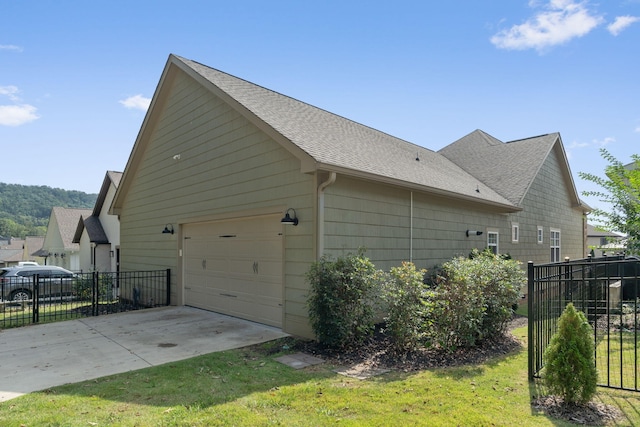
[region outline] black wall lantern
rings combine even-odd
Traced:
[[[299,222],[298,218],[297,218],[295,210],[293,208],[289,208],[285,213],[285,217],[281,219],[281,223],[285,225],[292,225],[297,226]],[[290,216],[289,211],[293,211],[293,218]]]
[[[172,225],[173,224],[166,224],[166,225],[163,231],[162,230],[162,234],[174,234],[174,229]]]

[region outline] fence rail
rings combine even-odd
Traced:
[[[595,355],[599,386],[636,391],[640,391],[640,376],[638,363],[640,332],[640,304],[638,300],[640,293],[640,261],[617,256],[540,265],[528,264],[529,362],[528,369],[530,380],[539,377],[544,365],[544,353],[558,327],[558,320],[567,304],[571,302],[579,310],[585,313],[594,333]]]
[[[0,281],[0,329],[70,319],[116,313],[168,305],[170,304],[170,269],[165,270],[124,272],[106,272],[78,273],[72,278],[45,278],[38,276],[5,278]]]

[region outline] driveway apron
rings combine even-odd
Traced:
[[[0,331],[0,401],[5,401],[27,393],[69,383],[73,383],[190,358],[204,354],[252,345],[287,336],[280,329],[196,308],[180,306],[159,308],[9,329]]]

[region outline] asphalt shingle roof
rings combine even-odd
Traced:
[[[476,130],[442,149],[438,152],[495,190],[516,205],[520,204],[532,182],[538,174],[540,168],[551,150],[560,137],[558,133],[554,133],[505,143],[480,130]]]
[[[85,218],[91,215],[92,210],[88,209],[80,209],[60,207],[53,207],[53,213],[57,222],[61,238],[63,242],[65,250],[78,250],[78,244],[72,242],[78,223],[81,218]]]
[[[270,90],[190,60],[172,55],[169,60],[191,75],[195,73],[203,78],[213,92],[234,104],[238,110],[263,122],[310,157],[318,169],[340,172],[375,179],[381,179],[418,189],[501,206],[508,210],[518,210],[517,206],[511,201],[446,157],[440,154],[292,98]]]

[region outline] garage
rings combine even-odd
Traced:
[[[282,328],[283,310],[283,296],[282,227],[279,214],[256,217],[203,223],[186,224],[183,228],[184,243],[183,249],[184,296],[186,305],[222,313]]]

